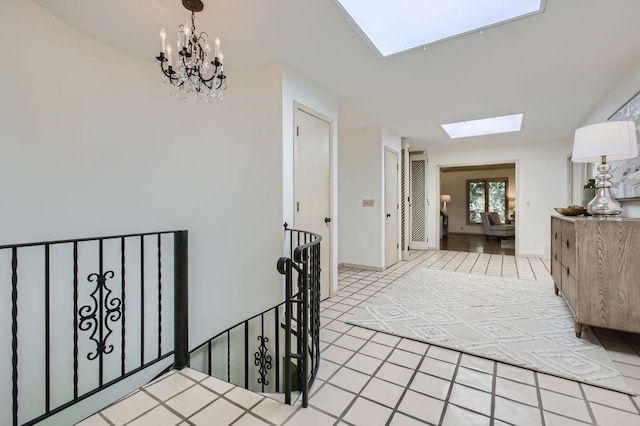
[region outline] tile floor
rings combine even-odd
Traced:
[[[409,261],[399,263],[383,272],[343,268],[339,272],[339,293],[322,304],[322,360],[317,380],[312,389],[308,409],[302,409],[299,403],[289,406],[189,369],[170,373],[79,424],[83,426],[112,425],[158,426],[169,425],[372,425],[544,425],[548,426],[595,425],[640,425],[640,398],[598,388],[414,341],[345,324],[357,306],[407,272],[418,266],[468,273],[515,277],[533,280],[550,280],[548,264],[537,258],[445,251],[415,251]],[[640,394],[640,335],[596,329],[596,333],[630,386]]]

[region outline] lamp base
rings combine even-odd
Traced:
[[[586,206],[588,213],[595,216],[610,216],[622,214],[622,207],[618,201],[612,196],[609,189],[612,185],[610,181],[611,176],[610,172],[610,166],[606,161],[606,157],[603,156],[601,164],[597,166],[598,173],[596,176],[596,195]]]
[[[618,215],[622,213],[622,207],[618,201],[611,195],[608,188],[599,188],[596,192],[596,196],[587,205],[587,212],[592,215],[597,216],[603,216]]]

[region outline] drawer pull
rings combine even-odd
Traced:
[[[554,239],[557,240],[558,238],[558,233],[556,232],[554,236]]]
[[[570,269],[571,268],[567,267],[567,276],[571,275],[570,274]]]
[[[570,245],[569,240],[566,240],[566,246],[568,250],[570,247]]]
[[[554,254],[554,258],[557,262],[557,253]]]

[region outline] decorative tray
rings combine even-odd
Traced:
[[[581,215],[586,213],[586,208],[585,208],[581,206],[571,206],[567,207],[558,207],[554,208],[557,213],[567,216],[574,216]]]

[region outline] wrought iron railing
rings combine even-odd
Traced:
[[[190,352],[191,367],[255,392],[284,393],[284,402],[291,405],[293,392],[299,391],[305,408],[308,403],[308,392],[317,372],[320,359],[319,337],[320,321],[320,235],[305,231],[289,229],[285,223],[285,232],[290,250],[290,257],[281,257],[277,263],[277,270],[285,276],[285,298],[283,302],[221,332],[196,347]]]
[[[161,361],[173,357],[173,366],[180,369],[188,364],[187,295],[188,235],[186,230],[7,245],[0,246],[0,325],[0,340],[11,343],[10,349],[0,351],[0,365],[11,367],[0,370],[0,424],[31,425],[56,414]]]

